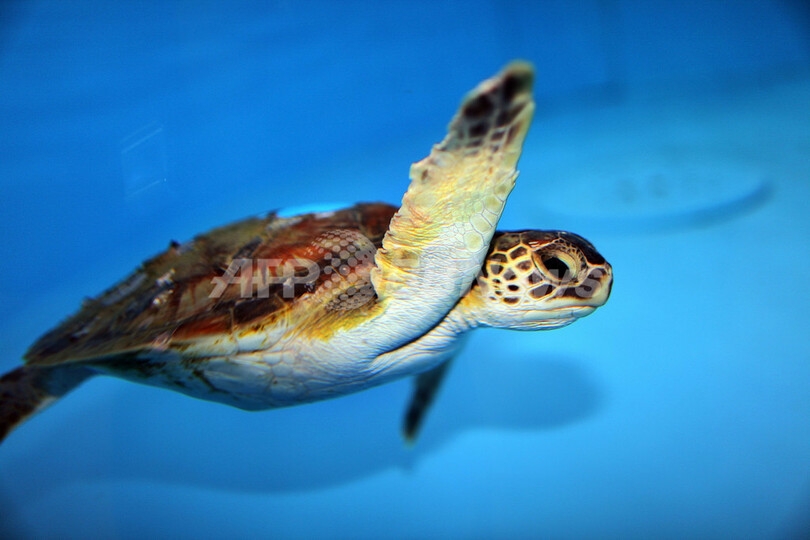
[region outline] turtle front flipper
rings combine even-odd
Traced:
[[[411,183],[375,257],[376,266],[371,273],[372,283],[380,301],[385,304],[384,318],[389,328],[382,339],[390,350],[392,342],[403,343],[433,327],[468,289],[479,271],[508,196],[512,190],[517,176],[516,166],[534,109],[532,96],[533,68],[525,62],[513,62],[493,78],[483,82],[467,96],[450,124],[446,138],[434,147],[429,156],[411,166]]]
[[[0,443],[15,428],[30,417],[39,412],[95,374],[92,370],[80,366],[72,365],[45,367],[29,365],[20,367],[0,377]]]
[[[414,387],[406,413],[403,425],[403,435],[408,443],[414,442],[420,430],[427,412],[432,404],[452,361],[448,360],[429,370],[416,376],[414,383]]]

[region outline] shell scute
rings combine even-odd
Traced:
[[[333,252],[318,245],[319,241],[338,231],[364,239],[370,250],[378,249],[396,208],[382,203],[367,203],[324,214],[306,214],[289,218],[279,218],[274,212],[262,218],[251,218],[209,231],[184,244],[172,242],[167,250],[146,261],[131,275],[97,297],[85,300],[79,311],[35,342],[25,356],[29,364],[47,365],[96,359],[106,359],[149,349],[165,349],[169,343],[228,333],[249,326],[272,325],[275,319],[292,309],[306,309],[296,305],[303,299],[326,289],[350,286],[362,288],[366,282],[336,284],[335,273],[325,269],[335,269]],[[250,261],[245,271],[254,272],[260,260],[292,265],[293,284],[261,275],[247,281],[251,290],[245,291],[242,279],[220,285],[220,294],[212,294],[237,261]],[[356,263],[354,270],[358,275],[367,274],[373,261],[373,255],[362,260],[350,257]],[[304,272],[303,262],[317,266],[317,273]],[[302,278],[310,275],[315,277],[308,281]]]

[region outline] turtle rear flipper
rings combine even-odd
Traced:
[[[7,373],[0,378],[0,443],[16,427],[30,417],[46,408],[55,401],[77,387],[96,372],[84,367],[72,365],[45,367],[26,365]]]
[[[423,423],[426,414],[434,400],[451,363],[450,359],[431,369],[416,376],[414,383],[414,387],[406,413],[403,425],[403,435],[407,443],[414,443]]]

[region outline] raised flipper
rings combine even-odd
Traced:
[[[507,198],[513,188],[517,174],[516,167],[534,109],[532,97],[533,68],[525,62],[514,62],[493,78],[483,82],[467,96],[450,124],[446,138],[434,147],[430,156],[412,165],[410,173],[411,183],[375,257],[376,266],[371,272],[372,282],[383,309],[374,324],[385,329],[380,332],[363,332],[362,339],[369,347],[390,350],[392,346],[406,342],[424,333],[442,319],[468,289],[480,269]]]
[[[0,443],[16,427],[31,416],[43,410],[55,401],[76,387],[96,372],[77,365],[45,367],[28,365],[20,367],[0,377]]]
[[[426,414],[433,402],[452,361],[448,360],[414,378],[414,389],[406,413],[403,425],[403,437],[410,443],[414,442],[423,423]]]

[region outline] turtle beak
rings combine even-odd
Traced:
[[[560,296],[569,302],[568,309],[573,309],[572,315],[578,317],[584,316],[606,303],[611,293],[613,280],[612,268],[606,261],[598,265],[592,265],[586,278],[575,286],[565,288]]]
[[[597,267],[592,269],[589,273],[586,283],[592,290],[591,296],[587,296],[588,293],[582,298],[586,300],[585,305],[595,308],[604,305],[608,300],[612,290],[613,279],[612,268],[610,264],[605,261]]]

